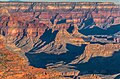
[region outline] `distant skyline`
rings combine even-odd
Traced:
[[[120,0],[0,0],[1,1],[16,1],[29,2],[112,2],[120,4]]]

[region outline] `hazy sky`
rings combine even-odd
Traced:
[[[80,2],[82,1],[87,2],[85,1],[90,2],[111,2],[120,3],[120,0],[0,0],[1,1],[27,1],[34,2],[32,1],[39,2]]]

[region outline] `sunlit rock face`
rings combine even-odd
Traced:
[[[96,44],[90,44],[88,45],[87,45],[82,55],[77,58],[76,60],[72,61],[74,64],[77,63],[81,63],[88,62],[91,58],[103,56],[101,57],[108,57],[112,56],[115,52],[120,50],[120,44],[108,44],[104,45]]]
[[[0,49],[6,54],[10,54],[13,61],[12,63],[18,64],[17,68],[27,72],[20,75],[16,74],[13,76],[8,76],[9,74],[6,75],[6,78],[15,78],[25,79],[29,78],[38,79],[45,78],[43,79],[51,78],[55,77],[55,79],[66,79],[68,76],[68,79],[90,79],[88,78],[95,79],[101,79],[101,75],[91,75],[94,74],[101,74],[103,73],[108,75],[111,74],[111,76],[105,78],[108,79],[111,77],[116,76],[115,74],[120,73],[120,69],[116,69],[120,63],[119,62],[119,55],[120,45],[118,40],[116,43],[116,39],[119,40],[119,34],[115,35],[115,34],[120,32],[120,9],[119,5],[109,2],[104,2],[106,3],[100,2],[67,2],[69,3],[61,2],[56,3],[52,2],[46,3],[47,2],[37,3],[27,3],[9,2],[11,3],[2,2],[0,5],[1,6],[0,11]],[[108,67],[108,68],[103,67],[105,63]],[[46,68],[49,70],[39,69],[40,68]],[[32,68],[27,65],[35,66]],[[10,69],[8,65],[4,65]],[[20,59],[21,56],[24,60]],[[104,36],[108,34],[110,36]],[[21,60],[17,62],[15,60]],[[114,61],[111,64],[110,61]],[[109,62],[107,65],[105,62]],[[17,63],[23,63],[22,65]],[[100,69],[98,65],[101,65]],[[40,67],[35,69],[34,67]],[[83,75],[87,73],[89,75]],[[1,68],[3,65],[0,64]],[[3,51],[4,47],[6,49]],[[27,73],[32,73],[32,75]],[[25,66],[26,68],[22,67]]]
[[[4,37],[0,35],[0,78],[2,79],[6,78],[4,79],[10,79],[10,78],[14,79],[18,78],[16,79],[30,79],[28,78],[35,79],[40,79],[44,78],[46,79],[54,77],[59,78],[61,77],[62,79],[62,74],[61,72],[53,71],[48,71],[45,69],[39,68],[35,68],[31,66],[28,65],[26,59],[25,61],[24,57],[19,56],[17,51],[17,53],[14,53],[16,52],[12,50],[11,52],[9,48],[8,50],[5,43],[4,42],[5,37],[4,39]],[[5,73],[7,74],[4,74]]]

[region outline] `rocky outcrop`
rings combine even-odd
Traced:
[[[16,79],[31,79],[29,78],[34,79],[43,79],[43,78],[47,79],[55,77],[56,78],[62,78],[62,74],[60,72],[54,71],[55,72],[48,70],[50,71],[40,68],[35,68],[31,66],[29,66],[27,65],[27,61],[22,57],[21,57],[16,53],[14,51],[10,51],[7,49],[5,44],[3,43],[4,41],[2,36],[0,36],[0,78],[3,79],[10,79],[10,78],[14,79],[18,78]]]
[[[101,27],[105,29],[109,27],[110,27],[110,25],[120,24],[119,23],[120,18],[116,16],[119,16],[119,5],[109,2],[101,3],[103,2],[87,2],[89,3],[83,2],[77,2],[71,3],[73,2],[65,3],[61,2],[57,3],[43,3],[45,2],[41,3],[6,3],[4,2],[0,4],[1,5],[6,5],[6,8],[7,9],[3,10],[3,12],[8,13],[8,10],[11,16],[16,14],[17,13],[21,15],[21,12],[28,12],[24,14],[30,14],[35,11],[37,12],[31,16],[39,14],[39,10],[40,11],[42,12],[39,17],[40,18],[44,19],[48,20],[46,22],[49,20],[46,19],[51,19],[51,18],[56,12],[60,14],[63,17],[67,19],[71,19],[69,18],[75,19],[79,17],[81,20],[82,23],[84,20],[85,24],[82,26],[86,25],[84,26],[88,25],[88,22],[92,23],[89,25],[95,25]],[[70,12],[68,13],[70,14],[66,14],[66,11]],[[12,14],[10,13],[15,12]],[[52,12],[52,13],[49,12],[53,11]],[[10,4],[11,6],[8,5]],[[26,4],[28,5],[25,5]],[[10,7],[7,7],[8,6]]]
[[[94,57],[100,56],[104,57],[108,57],[113,55],[115,51],[119,51],[120,49],[120,44],[107,44],[103,45],[97,44],[90,44],[88,45],[87,45],[84,51],[84,53],[71,63],[75,63],[73,64],[78,63],[84,63],[90,61],[88,60]]]
[[[37,41],[34,45],[34,47],[28,52],[30,53],[35,52],[33,53],[38,53],[45,52],[51,54],[60,54],[65,53],[69,50],[66,49],[66,45],[67,43],[72,44],[78,46],[82,44],[89,44],[89,42],[85,42],[81,37],[83,35],[77,32],[75,33],[74,31],[74,35],[67,32],[67,30],[65,29],[56,30],[52,32],[52,29],[46,29],[46,30],[40,38],[39,41]],[[47,35],[49,36],[46,36]]]
[[[54,3],[43,3],[45,2],[39,3],[18,3],[8,3],[4,2],[0,3],[1,6],[7,6],[0,9],[0,34],[3,36],[0,36],[0,72],[0,78],[13,79],[31,79],[54,79],[54,78],[58,79],[67,78],[68,75],[68,79],[70,79],[71,75],[74,79],[78,77],[78,78],[85,79],[102,79],[97,75],[95,75],[81,76],[82,73],[83,75],[88,72],[93,73],[100,73],[109,72],[109,69],[108,69],[102,68],[105,70],[95,69],[91,70],[93,66],[94,68],[94,63],[96,67],[96,62],[93,61],[91,65],[92,58],[99,57],[104,57],[101,59],[112,57],[115,52],[120,50],[120,45],[118,44],[112,44],[112,42],[109,42],[109,44],[102,45],[100,44],[89,44],[91,43],[90,39],[87,41],[83,40],[88,38],[90,38],[84,35],[101,34],[103,35],[106,34],[112,35],[119,31],[120,31],[120,27],[119,6],[113,3],[108,2],[104,3],[100,2],[97,3],[93,2],[77,2],[71,3],[73,2],[66,3],[62,2]],[[29,54],[31,55],[28,57],[32,57],[36,59],[29,58],[29,62],[33,62],[38,65],[38,64],[41,65],[36,67],[41,67],[43,66],[48,68],[48,70],[39,68],[35,68],[27,65],[28,61],[28,60],[25,55],[25,53]],[[66,69],[66,72],[62,67],[64,64],[67,68],[70,64],[75,65],[74,70],[70,69]],[[119,67],[115,65],[118,60],[109,65],[111,66],[109,68],[113,65],[116,67]],[[104,63],[101,65],[102,61],[98,62],[100,66],[104,66]],[[59,69],[55,71],[52,71],[53,68],[56,68],[59,67]],[[79,71],[75,72],[75,67]],[[120,71],[115,69],[115,73]],[[90,65],[91,69],[88,69],[88,65],[89,67]],[[87,70],[83,71],[85,67]],[[53,64],[51,65],[49,67],[49,64]],[[107,62],[108,60],[104,61]],[[85,65],[87,65],[87,69],[86,66]],[[72,29],[70,28],[73,27]],[[90,62],[88,61],[91,60]],[[81,70],[80,68],[81,65]]]
[[[102,79],[102,78],[94,74],[92,75],[80,76],[80,79]]]

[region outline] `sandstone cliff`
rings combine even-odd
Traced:
[[[89,61],[89,59],[92,59],[90,58],[100,56],[104,57],[108,57],[113,55],[115,51],[119,51],[120,49],[120,44],[108,44],[104,45],[96,44],[90,44],[88,45],[87,45],[82,55],[78,57],[75,61],[72,62],[75,63],[84,63]]]
[[[120,19],[119,15],[120,11],[119,5],[109,2],[104,3],[100,2],[96,3],[97,2],[81,2],[75,3],[77,2],[71,3],[73,2],[66,3],[62,2],[54,3],[43,3],[45,2],[39,3],[10,3],[2,2],[0,5],[3,6],[0,10],[0,35],[1,33],[0,40],[0,78],[11,79],[9,78],[16,79],[53,79],[59,79],[57,78],[64,79],[70,79],[72,76],[72,79],[78,78],[85,79],[91,78],[92,79],[101,79],[101,77],[97,75],[91,75],[99,73],[104,75],[105,74],[109,75],[110,74],[116,76],[115,74],[120,73],[120,70],[115,68],[119,67],[119,56],[120,44],[115,42],[105,42],[104,45],[98,42],[91,44],[91,37],[84,35],[92,35],[97,34],[95,35],[103,34],[102,39],[105,34],[110,35],[114,37],[114,34],[120,31]],[[48,68],[48,70],[39,68],[35,68],[37,64],[39,67]],[[35,67],[28,66],[28,64],[33,66]],[[110,62],[107,65],[106,62]],[[55,69],[57,71],[51,71]],[[89,74],[86,76],[83,74]],[[94,38],[96,37],[92,36],[94,40]],[[109,67],[104,67],[106,65]],[[79,72],[74,72],[77,70]],[[65,70],[62,68],[65,67]],[[105,40],[107,40],[108,36]],[[73,67],[70,66],[73,65]],[[99,39],[101,38],[96,38]]]

